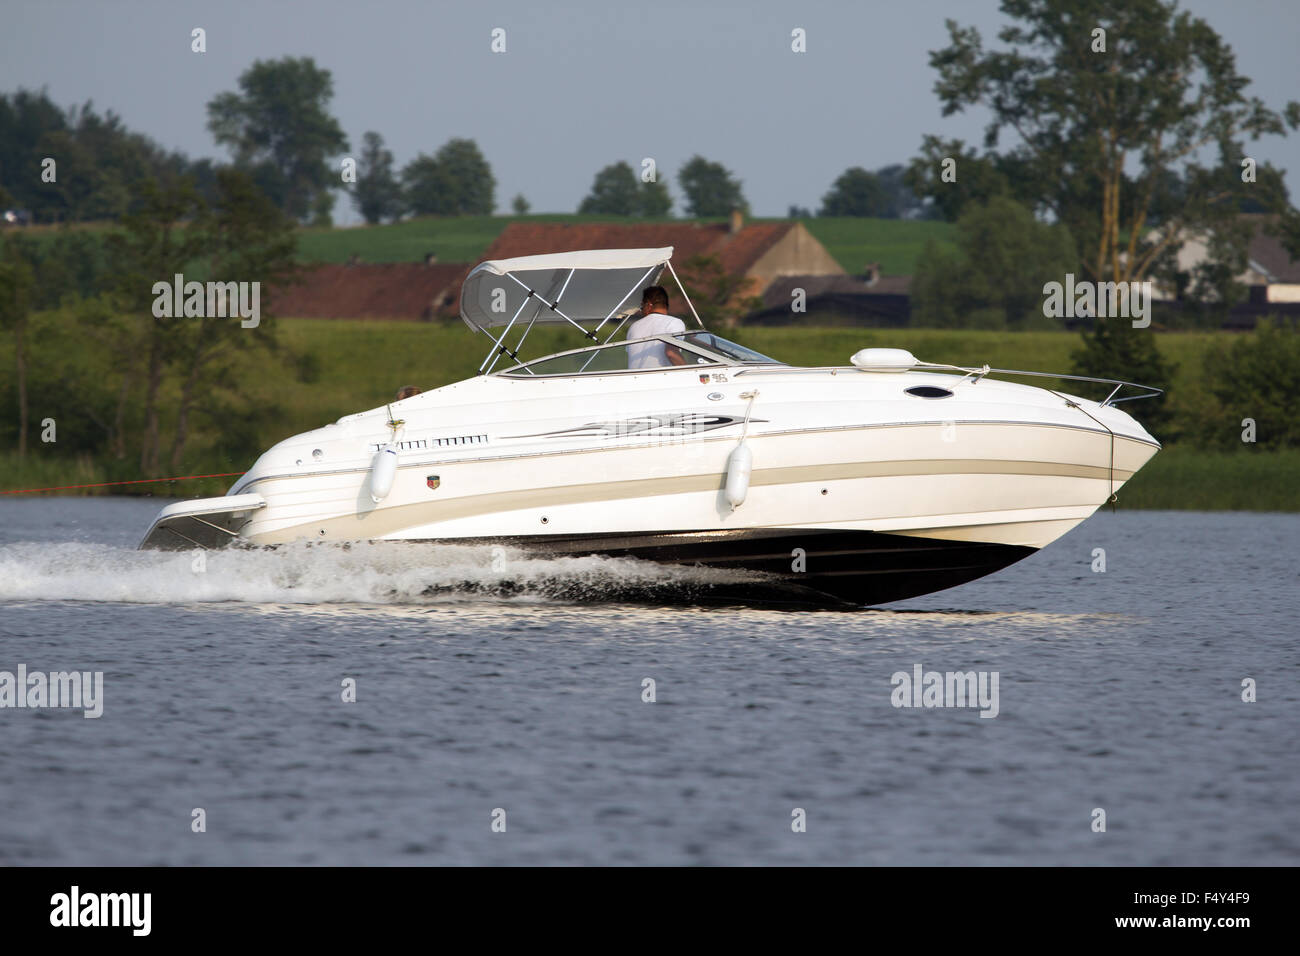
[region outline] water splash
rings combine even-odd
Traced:
[[[67,600],[169,604],[225,602],[304,604],[330,603],[427,604],[487,597],[527,601],[639,600],[706,594],[717,587],[757,578],[744,572],[665,565],[632,559],[595,556],[543,558],[487,546],[413,544],[404,542],[298,543],[273,548],[241,548],[204,552],[136,551],[99,543],[21,543],[0,546],[0,600]]]

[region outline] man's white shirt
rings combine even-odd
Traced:
[[[663,313],[651,313],[638,319],[629,326],[627,336],[629,340],[656,335],[686,332],[686,326],[683,320]],[[670,365],[663,342],[653,341],[634,344],[627,346],[629,369],[657,368]]]

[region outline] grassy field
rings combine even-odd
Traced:
[[[426,254],[435,253],[442,262],[475,262],[510,221],[570,223],[607,222],[681,222],[685,220],[649,220],[556,214],[521,217],[491,217],[421,218],[393,224],[325,230],[304,229],[300,234],[300,254],[305,261],[343,263],[354,253],[366,262],[421,261]],[[884,274],[911,274],[925,241],[950,242],[954,227],[949,223],[840,217],[803,219],[804,224],[848,273],[859,274],[867,262],[879,262]]]
[[[1132,509],[1174,509],[1178,510],[1291,512],[1300,511],[1300,450],[1271,451],[1251,450],[1244,446],[1242,451],[1229,453],[1212,452],[1173,446],[1158,453],[1118,494],[1120,506]]]
[[[836,217],[806,219],[803,223],[849,274],[861,274],[865,265],[870,262],[878,262],[884,275],[912,275],[917,261],[927,241],[933,240],[940,245],[954,246],[955,227],[948,222],[873,219]]]
[[[441,262],[476,262],[509,222],[591,223],[689,222],[718,223],[718,219],[685,220],[675,219],[648,220],[569,214],[542,214],[523,217],[504,216],[422,217],[392,224],[323,229],[306,227],[299,231],[299,257],[306,262],[345,263],[353,254],[368,263],[421,262],[427,254],[434,253]],[[860,274],[867,263],[878,262],[886,275],[910,275],[927,240],[952,245],[955,227],[947,222],[875,219],[851,217],[815,218],[800,220],[849,274]],[[23,231],[39,242],[52,241],[60,227],[34,225]],[[112,228],[111,223],[75,224],[72,228],[105,237]],[[755,218],[754,222],[778,222],[786,220]]]
[[[283,343],[314,358],[320,373],[312,384],[299,383],[272,359],[259,353],[251,358],[243,387],[251,401],[277,408],[275,420],[257,429],[259,447],[266,447],[287,436],[331,422],[346,414],[384,404],[400,385],[412,384],[428,389],[473,375],[487,350],[488,340],[460,324],[354,321],[279,320]],[[1016,333],[979,331],[751,328],[728,333],[748,346],[797,365],[844,365],[855,350],[870,346],[903,347],[927,361],[976,366],[987,362],[1001,367],[1051,371],[1067,370],[1079,336],[1055,332]],[[1120,495],[1123,507],[1177,509],[1300,511],[1300,452],[1271,453],[1248,449],[1224,455],[1175,446],[1161,452]],[[106,469],[93,461],[50,457],[37,443],[36,452],[21,464],[12,455],[0,456],[0,490],[89,483],[105,479]],[[1175,394],[1198,374],[1205,353],[1222,347],[1226,333],[1162,334],[1159,347],[1178,367],[1171,388]],[[165,494],[219,494],[230,484],[228,478],[174,485],[134,487],[127,490]],[[537,330],[530,339],[530,356],[578,346],[563,330]],[[202,468],[210,472],[240,471],[252,461],[208,461]],[[0,339],[0,368],[12,368],[11,346]],[[1129,408],[1141,419],[1141,403]],[[169,434],[170,423],[164,418],[163,432]]]
[[[718,223],[718,219],[685,220],[677,219],[648,220],[569,214],[542,214],[523,217],[504,216],[424,217],[391,224],[324,229],[304,228],[299,231],[299,256],[305,262],[344,263],[354,254],[367,263],[418,262],[431,252],[442,262],[477,262],[503,229],[512,221],[568,223],[611,222],[621,223],[658,222],[685,222]],[[849,274],[860,274],[867,263],[878,262],[886,275],[910,275],[927,240],[952,245],[955,226],[945,222],[875,219],[851,217],[815,218],[800,220]],[[32,226],[23,231],[39,243],[52,241],[61,226]],[[114,228],[112,223],[74,224],[71,228],[104,237]],[[754,222],[778,222],[786,220],[755,218]]]

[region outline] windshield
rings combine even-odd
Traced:
[[[657,367],[671,368],[678,364],[665,362],[660,365],[638,364],[630,353],[628,342],[619,342],[550,356],[512,367],[498,374],[511,375],[570,375],[586,373],[597,373],[637,371]],[[707,356],[694,351],[682,350],[686,360],[684,364],[697,365],[715,365],[722,364],[721,360],[713,356]]]
[[[784,364],[770,357],[705,331],[693,331],[675,334],[674,338],[680,339],[690,344],[708,349],[734,361],[743,363],[766,364]]]
[[[553,355],[517,365],[496,374],[534,376],[567,375],[643,370],[653,368],[668,368],[684,365],[756,364],[782,365],[777,360],[705,331],[692,331],[625,342],[613,343]],[[657,339],[661,349],[670,352],[680,351],[679,362],[665,355],[655,361],[645,362],[646,356],[638,353],[648,343],[653,345]],[[687,347],[677,350],[667,343],[678,339]]]

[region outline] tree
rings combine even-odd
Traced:
[[[929,200],[928,210],[934,217],[955,223],[971,202],[986,202],[996,196],[1012,196],[1009,177],[1002,170],[1002,161],[994,153],[981,157],[959,140],[946,140],[928,134],[923,139],[921,154],[910,162],[904,177],[905,184],[916,194]],[[1025,199],[1017,194],[1013,198]],[[1031,198],[1029,205],[1036,205]]]
[[[922,252],[912,284],[913,317],[917,323],[945,327],[1023,328],[1060,326],[1042,313],[1044,283],[1059,280],[1076,269],[1077,257],[1069,231],[1059,224],[1038,223],[1027,209],[1007,197],[995,197],[987,202],[970,205],[957,224],[957,248],[949,249],[930,242]]]
[[[367,131],[363,137],[363,145],[356,181],[353,185],[352,194],[354,205],[367,223],[371,225],[398,218],[402,211],[401,188],[394,173],[394,160],[392,152],[385,149],[382,136],[375,131]]]
[[[193,165],[180,153],[168,152],[143,135],[129,131],[115,113],[97,114],[91,102],[63,111],[44,94],[21,90],[14,94],[0,94],[0,186],[10,194],[10,204],[31,211],[36,221],[48,222],[119,218],[134,205],[136,187],[146,179],[182,175]],[[47,157],[56,161],[52,167],[44,164]],[[47,181],[47,168],[54,180]]]
[[[41,142],[53,133],[67,130],[66,114],[42,91],[36,92],[20,89],[15,94],[0,94],[0,183],[11,193],[13,205],[31,210],[37,221],[53,221],[59,198],[56,189],[51,189],[52,184],[41,182],[41,160],[45,154],[40,153]]]
[[[892,164],[876,170],[875,174],[888,199],[882,218],[921,218],[925,213],[924,205],[908,184],[906,175],[907,169],[901,164]]]
[[[1149,334],[1149,330],[1134,329],[1128,320],[1098,319],[1092,330],[1083,333],[1081,348],[1072,353],[1072,374],[1091,377],[1117,379],[1167,389],[1176,367],[1162,357],[1156,344],[1156,337]],[[1140,417],[1149,428],[1160,428],[1169,423],[1168,390],[1160,395],[1140,402]],[[1068,387],[1075,393],[1098,400],[1105,398],[1114,387],[1071,382]]]
[[[673,201],[668,189],[666,180],[657,178],[653,181],[642,180],[639,187],[638,198],[638,215],[645,218],[663,218],[669,216]]]
[[[158,316],[153,314],[153,284],[184,272],[188,265],[203,253],[205,242],[203,231],[208,210],[189,179],[172,184],[148,183],[142,191],[142,207],[123,219],[123,228],[109,237],[111,255],[117,280],[118,301],[123,311],[149,317],[138,334],[135,351],[144,357],[145,389],[142,408],[144,421],[140,453],[140,473],[156,475],[160,460],[160,404],[166,372],[181,345],[184,322],[193,321],[180,316]]]
[[[686,214],[692,217],[706,217],[727,216],[734,208],[748,213],[748,205],[743,195],[741,185],[724,166],[695,155],[683,165],[678,174],[678,178],[682,191],[686,197]]]
[[[512,201],[512,211],[517,216],[525,216],[529,213],[531,206],[525,197],[521,193],[516,195]]]
[[[828,193],[823,198],[819,216],[874,217],[886,217],[890,209],[889,197],[884,186],[876,175],[859,166],[848,169],[836,179]]]
[[[582,202],[578,210],[579,214],[598,215],[632,216],[637,215],[640,209],[638,180],[631,166],[624,160],[603,167],[596,175],[590,193]]]
[[[208,102],[208,126],[218,144],[230,147],[237,166],[253,171],[258,185],[294,220],[305,221],[311,213],[319,219],[329,211],[322,194],[332,200],[329,190],[335,186],[335,173],[328,164],[329,158],[347,150],[347,140],[336,119],[327,112],[333,93],[331,72],[317,67],[313,59],[286,57],[276,61],[256,61],[238,78],[239,92],[223,92]]]
[[[1207,355],[1202,379],[1212,401],[1206,403],[1194,425],[1198,431],[1197,437],[1207,446],[1228,449],[1252,448],[1241,440],[1243,418],[1253,419],[1257,430],[1255,447],[1273,449],[1300,447],[1300,336],[1294,326],[1287,327],[1274,320],[1262,320],[1252,335],[1240,337],[1230,348],[1216,350]]]
[[[581,203],[578,212],[582,214],[629,216],[660,218],[668,215],[673,202],[665,181],[658,179],[654,181],[639,180],[631,165],[623,160],[602,168],[596,175],[590,193]]]
[[[999,172],[1010,174],[1018,195],[1032,196],[1032,207],[1067,225],[1080,244],[1085,273],[1096,280],[1142,281],[1166,251],[1177,248],[1189,233],[1212,233],[1230,220],[1247,185],[1241,179],[1242,139],[1285,133],[1283,117],[1243,91],[1250,81],[1237,72],[1233,53],[1209,24],[1165,0],[1137,0],[1117,5],[1107,0],[1002,0],[1001,11],[1015,22],[998,34],[1007,50],[985,50],[978,31],[947,20],[949,46],[931,53],[930,62],[940,75],[936,87],[945,116],[977,105],[991,111],[984,147],[994,151],[1004,130],[1016,133],[1016,145],[993,155]],[[1165,192],[1171,173],[1188,185],[1180,204]],[[1197,160],[1201,149],[1216,146],[1219,162],[1207,168]],[[1284,111],[1288,125],[1300,126],[1300,104],[1291,102]],[[1162,220],[1164,226],[1153,234],[1148,226]],[[958,183],[965,170],[958,162]]]
[[[23,247],[28,244],[15,237],[5,242],[0,250],[0,327],[13,333],[14,341],[16,386],[18,401],[18,457],[25,457],[27,448],[28,416],[26,333],[29,315],[32,309],[33,290],[36,284],[34,272],[30,263],[31,250]]]
[[[495,209],[495,180],[490,167],[474,141],[466,139],[451,139],[432,156],[421,153],[403,168],[401,176],[407,209],[415,215],[490,215]]]
[[[137,376],[142,376],[139,472],[145,475],[157,474],[164,456],[160,425],[164,406],[175,418],[167,457],[172,469],[181,467],[195,414],[228,415],[221,429],[240,419],[239,429],[274,412],[261,403],[249,403],[239,388],[240,357],[251,349],[265,349],[290,360],[295,357],[278,347],[263,293],[290,280],[296,269],[296,222],[260,191],[250,171],[225,166],[216,171],[214,201],[205,202],[190,179],[147,186],[141,209],[124,219],[122,228],[110,236],[111,262],[118,281],[113,300],[107,307],[92,301],[82,310],[89,335],[99,335],[98,325],[106,325],[105,347],[121,354],[119,402],[109,433],[120,437]],[[158,314],[154,283],[171,283],[178,272],[188,281],[200,275],[212,283],[247,283],[250,295],[256,282],[261,316],[256,327],[244,328],[227,298],[223,315],[213,314],[216,301],[205,298],[201,315]],[[114,452],[126,450],[119,437]]]
[[[206,211],[200,254],[204,270],[211,279],[226,282],[256,282],[262,290],[285,285],[297,272],[297,242],[293,220],[280,211],[243,171],[228,168],[218,171],[216,200]],[[199,401],[209,404],[220,387],[233,387],[238,356],[258,347],[275,352],[279,347],[270,318],[264,312],[256,328],[245,329],[238,320],[210,315],[185,321],[176,331],[178,339],[175,350],[179,390],[174,406],[176,417],[170,453],[170,468],[180,469],[189,434],[191,417]]]
[[[400,175],[404,206],[406,211],[414,215],[438,215],[443,213],[446,205],[444,194],[448,188],[435,158],[421,152],[403,168]]]

